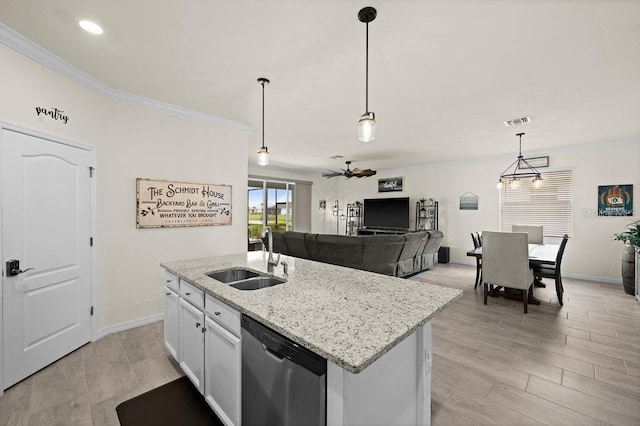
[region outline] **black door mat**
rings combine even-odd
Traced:
[[[121,426],[214,426],[223,425],[201,395],[186,376],[180,378],[119,404],[116,409]]]

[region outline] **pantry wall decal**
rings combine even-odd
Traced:
[[[136,228],[184,227],[224,225],[232,225],[232,208],[231,203],[232,189],[230,185],[203,184],[136,178]]]

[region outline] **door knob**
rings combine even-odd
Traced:
[[[18,260],[13,259],[6,262],[6,266],[7,276],[16,276],[20,274],[34,269],[35,268],[27,268],[23,270],[20,269],[20,261]]]

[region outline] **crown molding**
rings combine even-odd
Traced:
[[[4,24],[0,22],[0,42],[29,58],[80,85],[105,97],[174,114],[190,117],[242,130],[248,132],[252,131],[253,127],[249,125],[181,107],[121,91],[110,87],[28,39]]]

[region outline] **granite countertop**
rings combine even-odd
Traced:
[[[161,263],[162,267],[220,300],[352,373],[360,372],[427,322],[462,294],[460,290],[307,260],[282,255],[280,261],[287,260],[289,267],[288,282],[259,290],[242,291],[208,277],[207,273],[238,267],[243,267],[265,273],[267,254],[260,251],[237,254]],[[279,265],[272,275],[283,277],[283,267]]]

